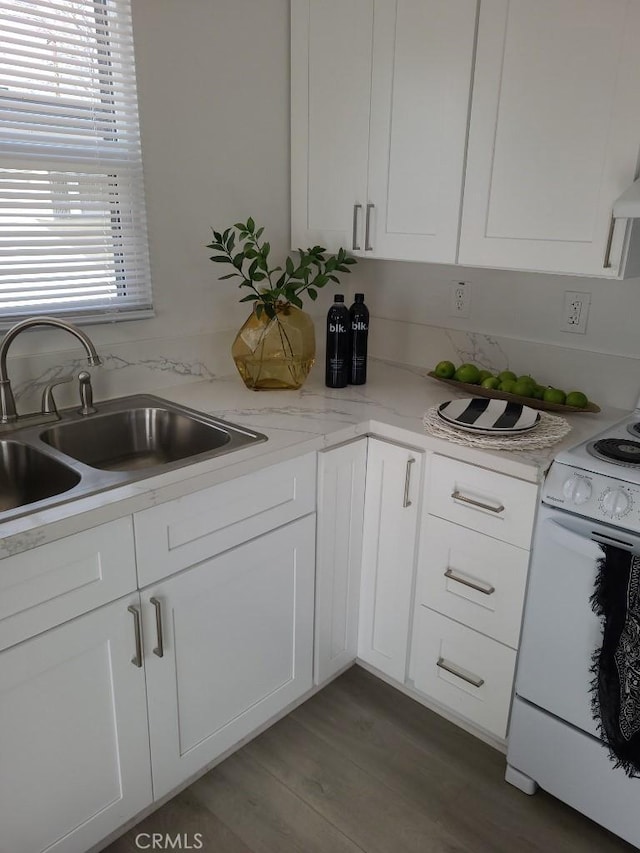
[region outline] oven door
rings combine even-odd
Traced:
[[[640,538],[625,531],[542,505],[539,513],[534,540],[516,685],[516,694],[586,732],[597,736],[597,727],[591,712],[592,655],[601,648],[602,636],[601,621],[592,611],[590,599],[594,591],[598,559],[604,555],[599,543],[613,544],[635,553],[640,553]]]

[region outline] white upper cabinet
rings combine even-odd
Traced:
[[[360,225],[366,200],[374,2],[370,0],[291,0],[291,96],[292,130],[291,152],[292,166],[292,243],[294,248],[320,244],[335,252],[341,246],[352,249],[354,217]]]
[[[456,257],[477,6],[475,0],[384,0],[375,3],[375,12],[368,184],[368,208],[365,212],[364,250],[367,255],[384,258],[452,263]],[[366,233],[367,215],[369,219],[368,238]]]
[[[613,202],[635,179],[640,139],[640,4],[634,0],[481,0],[460,245],[459,263],[471,265],[614,277],[638,273],[625,263],[628,250],[627,220],[618,220],[611,231]]]
[[[476,0],[292,0],[292,240],[294,247],[320,242],[333,252],[342,246],[361,256],[454,263],[456,256],[477,7]]]

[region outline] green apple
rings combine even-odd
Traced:
[[[566,395],[564,391],[551,387],[547,387],[543,394],[543,400],[547,402],[559,404],[565,404],[566,400]]]
[[[497,377],[493,376],[489,376],[480,383],[482,387],[493,390],[498,389],[499,385],[500,385],[500,381]]]
[[[454,375],[455,379],[463,383],[474,384],[479,384],[480,378],[480,372],[476,366],[469,363],[464,363],[456,371]]]
[[[436,365],[434,372],[439,378],[443,378],[448,379],[453,377],[456,371],[455,365],[451,361],[443,360]]]

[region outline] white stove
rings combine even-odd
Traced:
[[[611,524],[635,532],[640,532],[640,409],[636,411],[587,441],[561,452],[556,456],[545,482],[542,498],[544,503],[589,518]]]
[[[600,560],[610,545],[640,557],[640,408],[589,440],[558,454],[551,466],[543,488],[534,537],[507,756],[507,780],[530,795],[539,786],[640,848],[640,779],[629,779],[621,768],[616,769],[600,739],[598,725],[591,710],[592,659],[602,644],[602,623],[590,607]]]

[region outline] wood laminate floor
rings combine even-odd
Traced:
[[[203,853],[455,853],[629,853],[635,849],[542,791],[531,798],[504,782],[505,756],[355,666],[295,711],[252,741],[107,848],[107,853],[133,853],[142,849],[134,843],[137,833],[186,833],[192,845],[196,833],[200,833]]]

